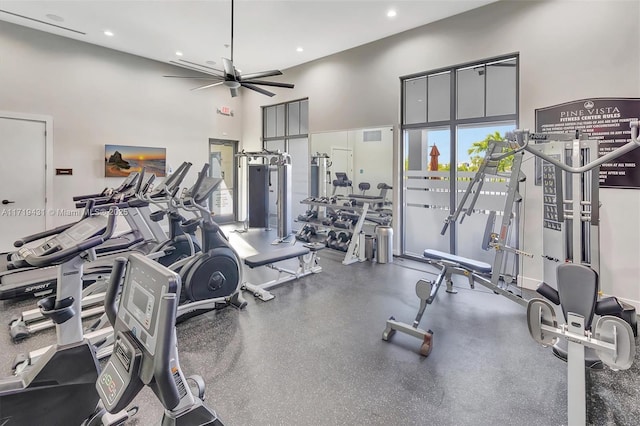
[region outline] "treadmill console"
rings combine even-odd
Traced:
[[[22,247],[16,252],[18,256],[11,259],[14,261],[19,261],[26,258],[31,255],[42,256],[55,252],[73,247],[81,242],[85,241],[92,237],[101,233],[107,227],[108,219],[108,215],[94,215],[83,219],[59,234],[47,240],[39,246],[31,248],[27,247]]]

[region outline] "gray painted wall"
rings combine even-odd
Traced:
[[[196,170],[208,160],[208,138],[241,139],[240,99],[232,100],[226,91],[220,88],[196,92],[189,91],[196,83],[166,79],[162,75],[179,73],[178,69],[169,65],[0,21],[0,110],[52,116],[54,125],[54,168],[73,168],[73,176],[54,177],[54,193],[53,208],[71,208],[73,194],[94,193],[105,187],[119,184],[121,178],[104,178],[104,144],[166,147],[168,163],[174,169],[183,161],[192,161]],[[216,107],[227,105],[236,110],[236,117],[216,115]],[[69,218],[56,218],[55,223],[68,223]],[[189,179],[195,180],[195,169]]]
[[[399,76],[516,52],[520,52],[520,126],[525,129],[534,127],[534,109],[577,99],[603,96],[640,97],[640,28],[637,24],[640,13],[640,3],[636,1],[502,1],[469,12],[287,70],[279,80],[296,83],[294,91],[279,90],[276,98],[272,99],[252,94],[243,93],[243,139],[248,148],[260,147],[260,106],[305,97],[309,98],[309,124],[311,133],[323,131],[379,126],[383,123],[399,123],[400,107],[400,91]],[[637,284],[640,260],[640,191],[607,189],[602,191],[602,287],[605,293],[617,295],[640,306],[640,288]],[[524,249],[536,254],[536,259],[525,262],[522,272],[525,285],[534,286],[542,276],[541,208],[541,194],[530,178],[526,191],[526,230],[523,235]],[[533,177],[533,161],[527,161],[524,172]],[[396,159],[396,176],[401,162]],[[439,229],[440,224],[434,224],[434,233]]]

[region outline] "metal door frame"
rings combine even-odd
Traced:
[[[233,200],[233,216],[218,216],[216,222],[221,224],[234,222],[237,221],[239,204],[238,189],[238,159],[236,155],[238,152],[239,140],[234,140],[213,138],[209,138],[209,161],[212,162],[212,146],[229,146],[233,148],[233,187],[234,189],[232,194]]]

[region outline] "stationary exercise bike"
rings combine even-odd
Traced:
[[[202,426],[206,425],[223,426],[215,412],[204,405],[204,382],[200,376],[185,377],[179,363],[175,326],[177,306],[181,287],[179,276],[168,269],[138,254],[131,254],[128,259],[118,258],[114,265],[114,278],[110,283],[105,299],[105,311],[115,331],[115,349],[95,385],[105,409],[121,419],[123,411],[134,399],[144,386],[150,387],[165,409],[160,425],[165,426]],[[97,412],[95,416],[86,422],[86,426],[100,426],[114,423],[108,414]],[[197,385],[197,395],[193,395],[188,379]],[[119,302],[117,296],[121,287]],[[122,276],[126,264],[126,273]]]
[[[57,294],[41,300],[38,304],[43,314],[56,323],[57,344],[51,347],[31,366],[17,375],[0,380],[0,425],[78,425],[95,412],[99,398],[94,386],[100,372],[93,345],[83,338],[82,321],[79,314],[81,307],[83,261],[80,254],[101,244],[111,236],[115,226],[116,208],[112,206],[107,216],[96,215],[85,218],[36,248],[20,248],[20,255],[24,262],[36,267],[47,264],[52,261],[59,262]]]

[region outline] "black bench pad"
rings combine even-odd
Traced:
[[[367,201],[372,201],[381,203],[384,202],[384,198],[383,198],[378,195],[369,195],[353,194],[349,194],[348,197],[351,198],[358,200]]]
[[[492,266],[486,263],[440,251],[436,250],[428,249],[424,250],[423,257],[434,260],[443,260],[452,262],[460,264],[463,267],[470,270],[482,273],[491,273]]]
[[[258,254],[245,258],[244,263],[251,268],[254,268],[301,256],[308,254],[310,252],[309,248],[301,246],[292,246],[289,247]]]

